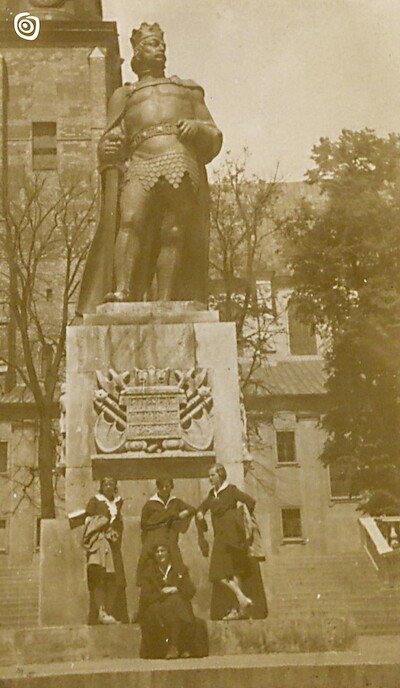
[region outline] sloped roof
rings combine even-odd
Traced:
[[[327,393],[324,386],[326,378],[326,374],[324,370],[324,361],[319,358],[312,359],[279,361],[268,366],[259,369],[255,372],[249,385],[248,392],[259,396],[306,395],[319,395]]]

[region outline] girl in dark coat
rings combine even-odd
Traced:
[[[148,560],[153,556],[155,545],[161,542],[167,543],[172,565],[176,568],[184,567],[179,545],[179,536],[181,532],[185,532],[189,526],[191,519],[195,513],[195,509],[179,498],[171,494],[174,484],[171,477],[163,477],[156,480],[157,491],[144,505],[141,515],[141,527],[142,549],[138,563],[136,581],[138,586],[142,586],[142,576]]]
[[[121,511],[123,500],[117,493],[117,484],[114,478],[106,477],[101,480],[99,493],[90,499],[86,508],[86,519],[83,540],[87,558],[87,574],[90,599],[89,624],[110,624],[117,623],[117,619],[123,622],[128,622],[125,592],[126,583],[121,550],[121,544],[123,525]]]
[[[247,618],[251,615],[255,618],[264,618],[267,614],[267,606],[258,562],[249,556],[248,544],[242,512],[237,507],[238,503],[243,503],[252,514],[255,506],[255,499],[228,482],[225,468],[220,464],[216,464],[209,469],[209,477],[212,487],[208,496],[199,507],[196,517],[198,524],[206,528],[204,514],[210,509],[214,535],[214,539],[210,563],[209,578],[213,585],[213,592],[211,606],[211,619],[230,619]]]
[[[180,657],[188,657],[192,654],[195,643],[196,623],[191,604],[191,600],[196,592],[186,567],[177,568],[172,566],[167,545],[161,543],[155,547],[152,558],[148,559],[142,578],[142,587],[139,604],[139,621],[142,633],[141,658],[159,658],[174,659]]]

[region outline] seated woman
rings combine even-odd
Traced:
[[[142,575],[142,586],[139,604],[139,621],[142,633],[142,639],[140,655],[143,658],[158,658],[175,659],[179,657],[202,656],[207,653],[207,648],[199,653],[196,643],[196,619],[193,613],[191,601],[196,591],[186,567],[182,566],[178,568],[172,565],[167,545],[160,543],[153,550],[153,556],[149,558]]]
[[[186,531],[195,512],[194,508],[186,503],[181,499],[171,494],[174,484],[172,478],[164,477],[156,480],[157,491],[145,504],[142,510],[141,521],[142,550],[137,567],[137,585],[142,586],[142,575],[149,557],[153,555],[154,545],[162,541],[168,545],[171,561],[174,567],[183,568],[183,562],[179,546],[179,534]]]
[[[88,501],[86,509],[86,519],[83,538],[83,545],[86,551],[87,563],[87,575],[90,598],[89,624],[114,624],[119,622],[128,623],[125,590],[126,584],[121,549],[121,544],[123,525],[121,513],[122,499],[117,493],[117,481],[111,477],[106,477],[101,480],[99,493]]]
[[[211,603],[211,619],[263,618],[267,617],[267,604],[261,577],[258,560],[250,556],[247,536],[242,512],[237,508],[239,504],[244,504],[251,514],[254,510],[255,501],[252,497],[241,491],[234,485],[228,483],[226,469],[220,464],[216,464],[209,469],[209,477],[212,488],[208,496],[199,507],[196,518],[199,525],[205,524],[204,514],[210,509],[214,535],[214,539],[210,563],[209,578],[213,585],[213,591]]]

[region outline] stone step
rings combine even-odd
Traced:
[[[375,652],[371,658],[365,653],[356,652],[304,654],[298,653],[279,655],[212,657],[200,659],[177,660],[170,662],[161,660],[155,661],[132,659],[120,659],[97,661],[85,661],[72,665],[68,662],[52,666],[32,666],[1,669],[0,674],[1,688],[83,688],[139,688],[220,688],[229,684],[229,688],[257,687],[280,688],[294,688],[300,686],[316,688],[365,688],[369,686],[376,688],[399,688],[400,663],[395,648],[383,659]]]
[[[0,569],[0,626],[5,627],[22,627],[37,626],[39,619],[39,567],[22,568],[12,567]]]
[[[87,626],[12,628],[0,628],[0,666],[23,665],[36,663],[71,662],[109,658],[139,658],[140,630],[138,625],[114,625],[112,626]],[[335,650],[353,646],[356,639],[355,628],[348,620],[335,616],[309,616],[286,619],[276,618],[264,620],[207,622],[210,652],[214,656],[244,654],[261,654],[265,652],[278,652],[302,649],[307,650],[331,649]],[[336,630],[332,636],[332,623]]]

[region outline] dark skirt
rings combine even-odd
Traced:
[[[203,620],[195,618],[190,603],[177,594],[167,596],[165,600],[158,601],[150,605],[143,614],[140,624],[142,635],[140,654],[142,658],[156,659],[165,657],[170,645],[174,644],[180,652],[187,651],[194,657],[202,657],[208,655],[208,641],[207,626]]]
[[[210,563],[209,578],[211,582],[217,582],[224,578],[230,578],[235,575],[243,577],[250,574],[250,564],[247,552],[246,539],[243,522],[240,511],[236,508],[228,511],[217,519],[213,518],[214,535],[214,539]]]

